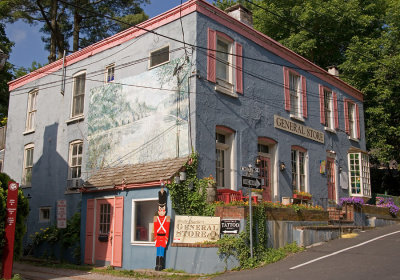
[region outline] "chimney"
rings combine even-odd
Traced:
[[[337,67],[335,66],[329,66],[328,69],[328,73],[338,78],[339,76],[339,71]]]
[[[253,26],[253,17],[252,12],[240,4],[236,4],[226,9],[225,10],[226,13],[232,17],[251,27]]]

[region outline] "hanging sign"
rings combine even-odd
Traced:
[[[14,247],[15,227],[17,215],[18,191],[19,184],[13,182],[9,182],[8,187],[7,201],[6,210],[5,237],[5,245],[3,251],[3,279],[11,279],[12,274],[13,260]]]

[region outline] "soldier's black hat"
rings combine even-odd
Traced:
[[[158,200],[159,206],[165,206],[167,201],[167,195],[166,191],[161,192],[160,190],[158,193]]]

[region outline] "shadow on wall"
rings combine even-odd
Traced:
[[[27,222],[27,233],[24,238],[23,243],[24,247],[31,242],[30,234],[31,235],[51,225],[55,225],[57,221],[57,200],[63,199],[67,199],[67,207],[72,207],[76,208],[73,202],[77,198],[81,199],[77,195],[71,196],[65,196],[68,172],[68,163],[57,151],[57,145],[58,123],[55,123],[45,128],[43,140],[43,147],[38,146],[35,142],[34,151],[34,159],[36,154],[41,153],[40,158],[33,164],[32,172],[31,187],[23,189],[25,196],[29,197],[30,211]],[[49,211],[45,210],[43,213],[43,209],[49,209]],[[66,217],[70,218],[71,214]]]

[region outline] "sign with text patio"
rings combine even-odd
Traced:
[[[174,234],[173,241],[175,243],[199,243],[207,241],[217,241],[220,236],[220,217],[191,216],[175,216]]]
[[[66,228],[67,226],[67,204],[66,200],[58,200],[57,203],[57,228]]]
[[[319,131],[314,129],[310,127],[308,127],[277,115],[274,115],[274,127],[285,131],[293,133],[320,143],[324,143],[324,132]]]

